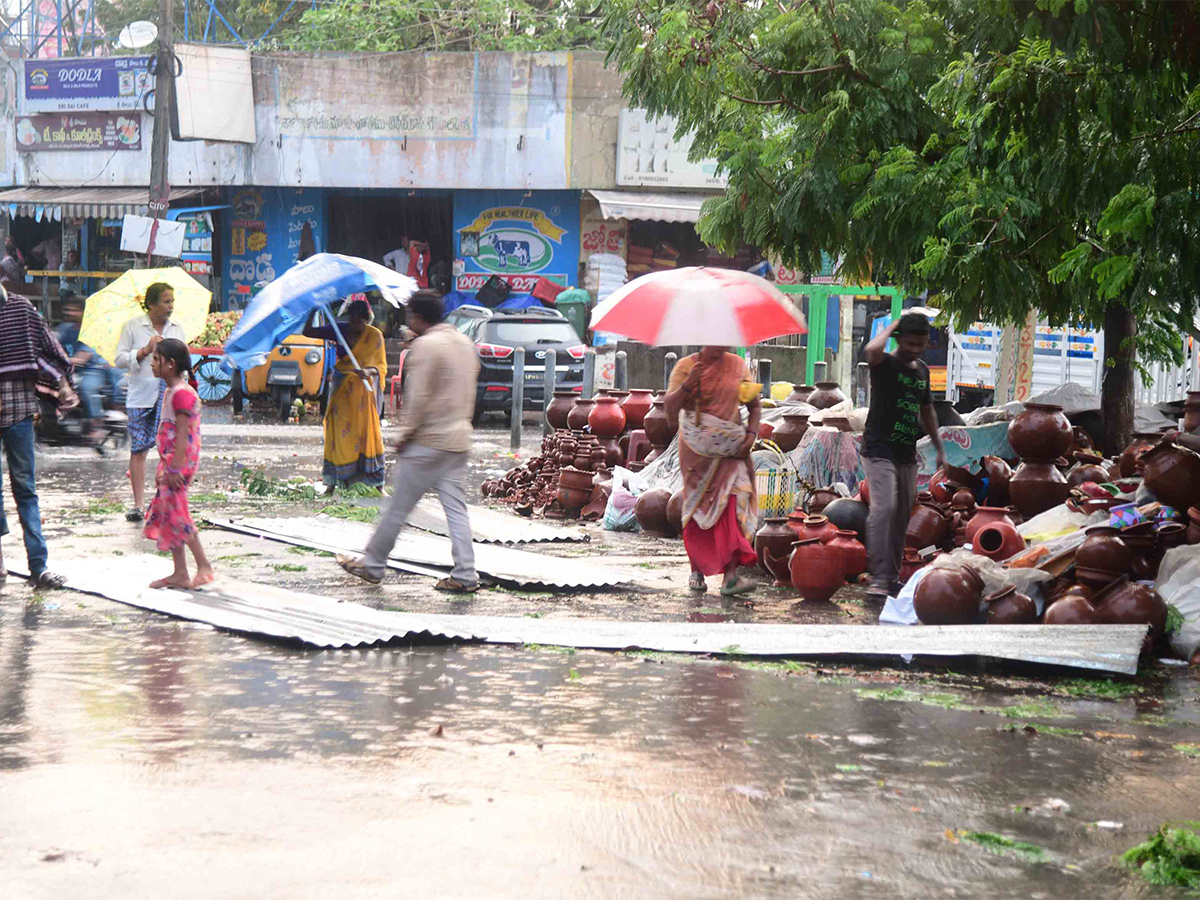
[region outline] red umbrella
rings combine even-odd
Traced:
[[[654,345],[697,345],[748,346],[783,335],[807,333],[804,317],[788,298],[771,283],[760,277],[743,271],[704,267],[689,267],[644,275],[623,286],[595,308],[590,328]]]

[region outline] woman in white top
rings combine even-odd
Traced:
[[[133,508],[126,514],[127,521],[138,522],[144,518],[144,483],[147,453],[155,443],[163,384],[152,372],[152,360],[156,346],[167,337],[186,342],[182,327],[169,320],[173,311],[174,295],[170,285],[160,282],[148,286],[143,304],[146,314],[130,320],[122,328],[114,366],[129,372],[126,406],[130,447],[130,463],[129,470],[134,500]]]

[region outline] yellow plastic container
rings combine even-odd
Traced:
[[[794,389],[795,385],[793,383],[782,381],[772,382],[770,394],[771,398],[777,401],[785,400],[791,393]]]

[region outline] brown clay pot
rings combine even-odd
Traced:
[[[973,624],[978,616],[984,581],[973,568],[965,565],[957,568],[936,568],[922,578],[914,593],[914,608],[921,622],[927,625],[942,625]]]
[[[810,394],[806,402],[811,406],[817,409],[823,409],[835,406],[846,400],[845,394],[841,391],[837,382],[826,381],[817,383],[815,390]]]
[[[818,488],[810,493],[806,503],[806,509],[812,515],[817,515],[821,513],[827,505],[838,499],[839,495],[835,491],[830,488]]]
[[[987,557],[997,562],[1001,562],[1025,550],[1025,542],[1014,526],[1007,522],[1002,521],[992,523],[977,530],[972,544],[973,552]]]
[[[664,394],[659,393],[653,397],[651,409],[644,417],[642,426],[651,445],[660,452],[668,446],[677,428],[677,421],[673,426],[666,413]]]
[[[1081,596],[1090,603],[1095,595],[1095,591],[1091,588],[1085,585],[1079,584],[1069,584],[1065,588],[1051,595],[1049,602],[1051,603],[1068,596]]]
[[[644,418],[652,407],[653,391],[646,389],[631,389],[628,396],[621,405],[626,417],[626,429],[643,429]]]
[[[1091,437],[1085,429],[1073,425],[1072,430],[1073,441],[1071,450],[1075,452],[1080,452],[1093,451],[1094,446]]]
[[[1134,558],[1133,550],[1121,537],[1118,529],[1107,526],[1094,526],[1086,531],[1087,536],[1077,550],[1075,564],[1077,581],[1094,590],[1101,590],[1122,574],[1129,570]]]
[[[546,419],[552,429],[558,430],[567,428],[569,415],[578,395],[572,391],[555,391],[552,399],[546,410]]]
[[[1143,647],[1147,649],[1164,633],[1168,612],[1166,603],[1157,592],[1146,586],[1129,581],[1128,576],[1122,576],[1095,597],[1094,605],[1101,621],[1110,624],[1147,624],[1152,627]]]
[[[841,549],[816,539],[799,540],[793,547],[790,560],[790,569],[792,584],[806,601],[827,601],[844,584],[844,555]]]
[[[806,385],[795,385],[791,393],[786,397],[784,402],[789,403],[807,403],[809,398],[815,390],[814,386]]]
[[[1189,545],[1200,543],[1200,508],[1193,507],[1188,509],[1188,523],[1186,535],[1186,541]]]
[[[559,503],[564,509],[571,510],[579,510],[590,501],[591,491],[576,490],[559,486],[556,496]]]
[[[595,520],[600,518],[604,515],[611,492],[611,481],[594,486],[588,503],[580,510],[580,517],[584,519]]]
[[[586,400],[580,397],[577,397],[568,415],[568,427],[573,431],[582,431],[588,424],[590,414],[595,406],[595,399],[590,399]]]
[[[595,405],[588,416],[588,423],[592,434],[602,438],[615,438],[624,430],[626,419],[617,397],[609,395],[596,398]]]
[[[1162,436],[1157,433],[1136,433],[1132,441],[1124,450],[1118,460],[1122,477],[1129,478],[1141,473],[1141,464],[1140,460],[1143,453],[1158,444]]]
[[[1008,488],[1012,473],[1011,467],[1002,458],[995,456],[983,456],[981,460],[981,470],[988,480],[988,492],[986,497],[988,505],[994,507],[1005,507],[1010,502]]]
[[[950,519],[939,509],[929,505],[918,504],[911,513],[905,537],[905,545],[918,550],[940,543],[945,537],[951,526]]]
[[[921,557],[915,548],[905,547],[902,562],[898,576],[898,580],[902,583],[907,582],[915,572],[928,565],[929,561]]]
[[[859,483],[858,490],[858,496],[861,501],[869,506],[870,502],[869,482],[865,478]]]
[[[988,606],[986,624],[1033,624],[1038,620],[1036,603],[1028,596],[1017,591],[1015,586],[1010,586],[984,598]]]
[[[671,492],[665,489],[657,488],[645,492],[637,498],[634,510],[635,516],[643,531],[661,535],[668,535],[670,531],[670,525],[667,515],[667,508],[671,498]]]
[[[1052,463],[1040,462],[1023,462],[1011,478],[1009,485],[1010,496],[1014,504],[1025,518],[1029,519],[1042,512],[1065,502],[1070,494],[1070,488],[1064,476]]]
[[[775,558],[786,560],[790,553],[791,546],[797,539],[797,534],[788,524],[788,519],[783,517],[775,518],[767,518],[755,535],[754,546],[760,567],[776,576],[777,582],[790,582],[790,574],[784,574],[782,578],[768,567],[764,557],[764,551],[769,548]]]
[[[684,494],[682,489],[672,494],[667,507],[667,519],[671,527],[672,533],[675,537],[681,535],[683,530],[682,513],[682,506]]]
[[[1174,521],[1164,523],[1158,526],[1157,531],[1158,542],[1160,555],[1171,549],[1186,544],[1188,526]]]
[[[968,511],[973,512],[975,508],[975,496],[973,492],[966,488],[961,488],[955,492],[950,501],[952,509],[959,511]]]
[[[949,504],[957,490],[962,486],[951,481],[945,472],[939,468],[931,475],[927,491],[938,504]]]
[[[594,473],[577,469],[572,467],[568,467],[561,470],[559,474],[559,487],[582,491],[591,491],[595,477]]]
[[[604,454],[603,465],[609,468],[622,464],[624,460],[624,456],[620,448],[619,438],[613,437],[605,437],[600,440],[599,445]]]
[[[1067,594],[1049,605],[1043,616],[1043,623],[1049,625],[1088,625],[1103,624],[1103,620],[1093,605],[1085,598],[1077,594]]]
[[[1072,488],[1078,487],[1086,482],[1103,483],[1108,480],[1108,473],[1106,467],[1095,464],[1085,464],[1081,463],[1072,468],[1066,475],[1068,485]]]
[[[833,539],[829,542],[830,546],[836,546],[843,554],[843,563],[845,578],[849,581],[853,581],[867,569],[868,560],[865,546],[857,538],[857,532],[848,530],[837,530]]]
[[[782,417],[784,421],[776,426],[770,438],[786,453],[796,448],[808,429],[808,414],[785,412]]]
[[[1200,505],[1200,454],[1169,441],[1163,441],[1153,448],[1143,453],[1141,459],[1146,485],[1160,502],[1181,510]]]
[[[1035,403],[1026,403],[1022,412],[1008,424],[1008,443],[1024,462],[1041,462],[1050,463],[1068,451],[1073,442],[1072,427],[1061,406]]]
[[[797,538],[804,540],[814,538],[826,543],[833,539],[838,529],[824,515],[802,515],[797,512],[788,518],[788,523],[795,533]]]

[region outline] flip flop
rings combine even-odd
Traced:
[[[34,589],[44,589],[48,590],[59,589],[65,586],[66,580],[63,576],[58,575],[48,570],[44,570],[32,579]]]
[[[126,512],[125,517],[126,521],[136,523],[144,520],[144,513],[139,507]]]
[[[707,585],[703,575],[697,573],[693,573],[689,578],[688,587],[693,592],[701,594],[707,592]]]
[[[360,559],[340,554],[336,556],[336,561],[346,572],[372,584],[379,584],[382,580],[382,576],[375,576],[370,573]]]
[[[435,585],[435,589],[444,592],[466,594],[473,593],[478,590],[478,585],[470,587],[463,584],[452,577],[447,577],[439,580]]]
[[[739,577],[729,584],[720,589],[721,596],[729,597],[738,596],[750,593],[754,590],[754,585],[748,581]]]
[[[187,590],[190,586],[190,582],[185,583],[181,583],[173,581],[168,577],[153,580],[149,586],[152,589],[158,589],[171,588],[183,590]]]
[[[8,574],[6,569],[0,568],[0,587],[5,586],[7,579]]]
[[[215,578],[215,573],[211,572],[204,575],[198,574],[191,579],[190,586],[193,590],[204,586],[213,582]]]

